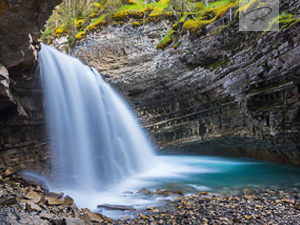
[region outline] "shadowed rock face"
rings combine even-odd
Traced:
[[[34,57],[32,51],[29,47],[29,41],[28,34],[31,34],[34,40],[37,40],[40,36],[45,22],[51,14],[54,7],[59,4],[61,0],[46,1],[38,0],[30,0],[25,2],[18,0],[0,0],[0,4],[1,8],[0,13],[0,20],[1,24],[0,31],[0,61],[9,69],[13,67],[33,66]]]
[[[132,104],[142,123],[146,127],[157,147],[166,150],[211,154],[223,154],[255,157],[300,166],[299,142],[300,138],[299,83],[300,65],[300,50],[299,23],[279,32],[269,32],[262,36],[256,32],[239,32],[237,23],[231,24],[224,32],[213,35],[205,35],[197,38],[185,36],[181,39],[181,44],[176,50],[169,48],[164,51],[156,50],[155,46],[161,38],[171,28],[163,21],[161,24],[146,26],[144,30],[138,30],[128,27],[110,27],[98,33],[93,34],[76,46],[72,53],[86,63],[98,69],[108,82],[112,83],[125,97]],[[289,7],[291,11],[299,11],[299,5],[298,1],[286,2],[282,1],[281,8]],[[206,34],[215,30],[219,26],[223,24],[221,20],[206,28]]]
[[[61,0],[30,0],[26,1],[14,0],[0,0],[0,94],[0,169],[6,166],[19,167],[44,167],[47,158],[45,151],[47,144],[44,122],[43,105],[39,81],[35,74],[35,70],[36,60],[32,49],[30,49],[29,38],[29,33],[32,37],[33,41],[37,42],[46,21],[52,13],[53,8],[61,2]]]

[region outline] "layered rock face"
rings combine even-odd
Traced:
[[[0,30],[0,125],[0,169],[7,166],[16,167],[43,167],[45,164],[45,149],[48,142],[45,131],[42,96],[41,97],[40,83],[38,79],[35,75],[36,53],[30,46],[30,35],[32,40],[32,44],[37,41],[41,34],[41,29],[51,14],[54,7],[62,1],[54,0],[41,1],[31,0],[24,2],[17,0],[0,0],[0,21],[1,25]]]
[[[300,166],[300,125],[299,96],[300,50],[299,23],[294,25],[279,32],[256,33],[252,32],[239,32],[237,22],[229,22],[225,18],[224,23],[229,25],[222,32],[212,33],[224,22],[220,20],[210,26],[198,37],[186,35],[182,37],[181,44],[176,50],[171,47],[163,51],[155,49],[157,44],[170,28],[170,24],[163,22],[135,29],[129,26],[121,27],[109,27],[97,33],[90,35],[73,49],[72,54],[79,58],[85,63],[96,68],[102,73],[106,80],[115,86],[133,106],[142,123],[146,128],[157,147],[164,150],[209,154],[223,154],[255,157]],[[286,8],[294,12],[299,12],[299,5],[297,1],[282,2],[281,9]]]

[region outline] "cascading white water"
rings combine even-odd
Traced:
[[[52,47],[42,44],[42,48],[39,54],[41,69],[41,75],[49,127],[52,144],[54,176],[54,182],[56,186],[65,189],[92,191],[100,191],[138,172],[145,170],[149,164],[153,164],[154,156],[152,148],[132,114],[124,102],[102,78],[96,70],[85,65],[77,59],[62,53]]]

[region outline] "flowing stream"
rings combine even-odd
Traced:
[[[199,156],[156,156],[138,123],[124,102],[102,78],[96,70],[83,64],[78,60],[62,53],[51,47],[42,44],[42,49],[39,54],[41,65],[41,74],[50,134],[52,141],[52,145],[54,177],[49,181],[51,191],[61,191],[72,196],[79,207],[87,207],[93,210],[97,210],[97,205],[105,204],[129,205],[141,210],[147,206],[156,206],[162,204],[166,199],[157,195],[147,196],[137,193],[140,188],[147,188],[152,191],[160,189],[180,190],[186,194],[190,194],[205,191],[221,193],[237,188],[256,187],[273,187],[287,188],[300,187],[300,170],[283,165],[268,162],[242,158],[230,158]],[[125,214],[109,211],[103,211],[106,215],[117,218]]]

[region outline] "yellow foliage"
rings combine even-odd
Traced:
[[[192,20],[190,20],[186,21],[183,25],[182,32],[185,33],[188,31],[193,34],[197,34],[205,27],[216,20],[223,17],[228,11],[231,8],[237,4],[235,3],[231,3],[229,4],[225,3],[225,4],[217,6],[218,7],[207,8],[200,16],[196,21]]]
[[[138,19],[142,19],[144,17],[144,13],[146,9],[145,10],[141,10],[129,11],[118,12],[114,14],[113,13],[112,19],[116,21],[125,21],[129,19],[129,18]]]
[[[96,1],[94,4],[99,10],[101,8],[101,4],[97,3]]]
[[[228,12],[230,8],[234,7],[237,3],[232,3],[227,5],[225,4],[217,8],[216,9],[216,14],[217,18],[221,18]]]
[[[163,12],[170,2],[170,0],[160,0],[157,5],[153,10],[150,15],[150,17],[160,16]]]
[[[140,3],[138,1],[134,0],[129,0],[128,3],[132,5]]]
[[[197,11],[198,10],[202,9],[206,6],[205,5],[203,1],[201,2],[197,2],[193,4],[195,5],[193,5]]]
[[[89,18],[93,18],[97,17],[97,14],[94,12],[92,12],[89,16]]]
[[[140,22],[132,22],[132,26],[135,27],[141,26],[143,23],[143,21],[138,21]]]
[[[86,31],[81,31],[76,34],[76,39],[79,40],[86,36]]]
[[[178,28],[178,23],[176,23],[172,26],[172,30],[177,30]]]
[[[65,33],[66,31],[66,29],[63,23],[62,25],[61,25],[55,29],[55,33],[54,36],[56,37],[61,35]]]
[[[83,19],[77,19],[75,20],[76,26],[77,30],[78,29],[83,25],[84,21]]]
[[[157,3],[160,4],[169,4],[170,2],[170,0],[161,0]]]
[[[104,16],[100,16],[99,18],[93,20],[92,23],[87,26],[86,30],[96,30],[97,28],[107,24],[106,17],[106,15],[102,15]]]
[[[202,29],[209,24],[215,21],[216,19],[216,17],[212,18],[214,19],[208,20],[199,20],[193,21],[195,20],[189,20],[184,23],[182,28],[182,32],[185,33],[188,31],[192,34],[198,34],[201,30]]]
[[[235,17],[238,17],[238,15],[241,15],[239,14],[244,13],[251,10],[255,8],[259,5],[261,0],[252,0],[252,1],[247,4],[246,4],[238,9],[235,14]],[[246,0],[242,1],[245,2],[245,1]],[[241,1],[240,4],[241,6]]]

